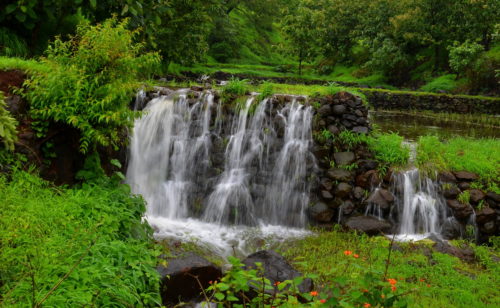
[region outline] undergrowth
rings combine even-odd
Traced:
[[[500,189],[498,186],[500,182],[500,141],[497,139],[472,139],[461,137],[456,137],[442,142],[437,136],[423,136],[418,140],[417,151],[417,162],[420,168],[427,170],[438,170],[467,171],[476,173],[484,183],[486,189],[500,193]]]
[[[499,283],[500,266],[491,259],[498,254],[498,247],[493,250],[487,247],[471,245],[478,259],[478,263],[466,263],[452,256],[432,251],[431,242],[411,243],[397,243],[397,249],[393,249],[388,268],[387,266],[388,248],[391,243],[390,239],[383,237],[371,237],[351,232],[334,230],[330,232],[320,232],[316,235],[286,243],[281,249],[283,254],[300,270],[307,275],[316,275],[317,290],[328,289],[336,278],[345,276],[347,284],[358,289],[361,294],[365,289],[371,290],[362,286],[363,278],[367,271],[378,272],[383,277],[385,271],[387,278],[395,279],[397,288],[403,290],[409,307],[498,307],[500,303],[500,290],[490,287]],[[345,255],[346,250],[360,256],[348,268],[345,260],[352,260],[352,255]]]
[[[118,183],[119,178],[108,178],[102,177],[77,188],[55,187],[31,173],[16,170],[10,175],[0,175],[0,199],[2,203],[0,210],[0,281],[0,306],[63,307],[92,306],[101,307],[118,306],[129,307],[160,306],[159,278],[154,268],[158,251],[153,247],[151,227],[140,221],[145,208],[144,201],[139,197],[131,197],[129,187]]]
[[[5,148],[11,151],[14,150],[14,145],[17,138],[17,121],[11,116],[10,112],[6,109],[7,106],[4,100],[4,95],[2,91],[0,91],[0,140],[3,144]]]

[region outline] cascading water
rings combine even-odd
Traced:
[[[313,110],[295,101],[277,107],[269,100],[255,102],[256,97],[250,97],[235,115],[223,114],[222,105],[214,101],[213,95],[207,92],[197,99],[190,98],[186,90],[154,99],[146,105],[144,116],[136,121],[131,141],[129,166],[127,172],[127,181],[131,186],[134,193],[141,194],[147,202],[146,218],[155,230],[155,237],[189,238],[207,244],[221,254],[228,254],[236,250],[245,251],[247,239],[253,236],[282,238],[304,234],[304,230],[284,227],[304,227],[306,223],[305,210],[309,202],[309,187],[307,179],[315,165],[313,155],[310,151],[312,140],[311,123]]]
[[[418,169],[412,169],[396,175],[395,182],[396,202],[400,225],[397,239],[402,240],[418,240],[434,235],[439,236],[441,225],[443,221],[447,218],[447,209],[445,201],[443,197],[439,192],[438,183],[426,177],[421,177]]]

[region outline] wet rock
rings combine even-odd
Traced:
[[[443,183],[456,183],[457,180],[455,176],[452,172],[447,171],[443,171],[438,174],[438,180]]]
[[[444,239],[449,240],[457,239],[461,237],[464,232],[464,227],[453,217],[449,217],[451,218],[446,219],[442,225],[441,228],[441,234]]]
[[[356,177],[356,185],[361,187],[365,189],[370,189],[371,187],[375,187],[379,185],[381,181],[376,170],[371,170],[367,172],[360,175]]]
[[[322,193],[321,194],[322,198],[323,198],[327,200],[333,199],[333,195],[328,191],[324,190],[320,192]]]
[[[333,108],[333,114],[337,115],[340,116],[338,115],[343,115],[346,111],[346,107],[343,105],[334,105]]]
[[[355,161],[355,154],[352,152],[336,152],[338,153],[334,153],[334,158],[336,165],[340,166],[353,164],[352,163]]]
[[[486,223],[479,226],[479,231],[486,234],[491,234],[495,233],[497,228],[496,227],[495,221],[488,221],[490,222],[486,222]]]
[[[473,212],[473,210],[470,204],[463,204],[457,200],[447,200],[447,204],[453,211],[454,215],[457,219],[462,220],[467,219]]]
[[[462,192],[456,187],[454,186],[443,190],[443,194],[445,198],[450,199],[454,199]]]
[[[203,87],[197,86],[191,86],[191,88],[190,88],[192,91],[201,92],[204,90]]]
[[[330,179],[326,178],[322,178],[321,181],[321,187],[328,191],[332,190],[333,186],[333,182]]]
[[[348,216],[352,214],[355,209],[355,205],[354,204],[351,200],[346,200],[348,201],[343,202],[341,206],[342,212],[342,213],[344,216]]]
[[[330,207],[328,208],[336,209],[340,207],[344,201],[340,198],[335,197],[333,200],[329,201],[328,206]]]
[[[466,190],[468,190],[470,187],[470,183],[466,182],[461,182],[457,184],[458,188],[463,191]]]
[[[496,220],[496,215],[497,217],[495,210],[492,209],[488,207],[484,207],[484,208],[477,212],[476,215],[476,223],[479,224],[484,224],[489,221],[493,221]]]
[[[334,211],[329,208],[325,203],[319,202],[314,205],[314,206],[310,207],[309,211],[310,215],[315,221],[322,222],[330,222],[334,215]]]
[[[469,189],[470,196],[470,200],[473,204],[477,204],[485,198],[486,196],[481,190],[477,189],[471,189],[470,191]]]
[[[330,178],[335,181],[337,181],[348,182],[352,180],[353,176],[351,172],[347,170],[343,169],[335,168],[331,168],[333,169],[328,170],[327,174],[329,178]]]
[[[346,183],[342,182],[337,187],[335,191],[335,196],[339,197],[340,198],[345,198],[345,197],[349,196],[352,190],[352,186]]]
[[[488,192],[486,195],[486,197],[490,200],[497,202],[495,203],[500,203],[500,194],[497,194],[493,192]]]
[[[365,190],[362,188],[358,186],[356,186],[353,191],[353,194],[354,198],[358,200],[362,200],[364,198],[365,194]]]
[[[161,296],[164,304],[171,303],[177,303],[181,301],[187,301],[198,298],[202,291],[197,280],[192,276],[196,276],[205,290],[209,285],[209,281],[214,281],[219,279],[223,276],[221,269],[203,258],[193,253],[191,253],[186,256],[168,261],[168,266],[161,265],[156,268],[160,275],[161,281]]]
[[[374,170],[378,168],[379,163],[377,161],[368,159],[363,159],[365,160],[360,160],[357,162],[358,168],[358,170],[361,170],[362,172],[366,172],[370,170]]]
[[[245,265],[245,269],[256,269],[257,267],[256,263],[261,263],[264,271],[263,276],[269,280],[273,286],[275,282],[282,282],[286,280],[293,280],[294,278],[304,276],[296,270],[279,254],[273,251],[267,250],[263,250],[250,255],[242,263]],[[313,281],[307,277],[298,287],[299,291],[303,293],[309,292],[313,290]]]
[[[367,200],[368,203],[372,203],[377,205],[381,207],[380,208],[385,210],[390,208],[390,206],[394,201],[394,197],[392,193],[385,189],[376,189],[369,197]]]
[[[459,180],[462,181],[473,181],[478,179],[478,175],[474,173],[465,171],[461,171],[457,172],[454,172],[455,177]]]
[[[318,109],[318,113],[325,116],[325,115],[329,115],[331,112],[331,107],[328,105],[324,105],[322,106]]]
[[[438,241],[440,242],[435,243],[433,247],[436,251],[454,256],[466,262],[474,262],[475,260],[475,255],[473,251],[470,247],[463,248],[459,248],[451,245],[443,241]]]
[[[349,229],[359,231],[366,233],[370,235],[375,235],[388,232],[391,230],[391,224],[387,222],[382,220],[378,220],[377,218],[369,216],[358,216],[347,219],[346,225]]]

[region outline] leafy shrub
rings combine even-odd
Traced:
[[[483,46],[477,43],[466,40],[464,43],[460,44],[457,42],[452,46],[449,47],[449,63],[451,68],[460,75],[463,73],[466,68],[470,67],[472,63],[476,60],[479,54],[484,50]]]
[[[30,90],[24,94],[31,104],[31,116],[40,123],[47,123],[47,120],[62,122],[79,129],[81,133],[80,148],[83,153],[88,152],[91,146],[99,145],[116,147],[125,141],[119,135],[122,128],[131,126],[138,113],[132,111],[127,107],[135,90],[139,87],[138,78],[152,72],[155,65],[159,64],[159,56],[153,53],[142,53],[143,45],[133,41],[139,32],[127,30],[127,20],[120,22],[113,18],[99,25],[80,24],[75,35],[68,42],[57,38],[47,51],[47,57],[40,61],[51,68],[49,72],[37,72],[25,83]]]
[[[398,289],[397,280],[391,278],[386,280],[384,273],[367,270],[355,283],[346,276],[340,276],[332,279],[331,283],[321,285],[321,290],[302,293],[297,289],[305,277],[297,277],[292,280],[278,281],[273,282],[264,277],[262,265],[257,263],[257,269],[243,270],[243,264],[237,258],[229,258],[232,267],[219,282],[215,282],[205,291],[206,302],[214,302],[220,307],[288,307],[292,306],[313,307],[407,307],[404,297],[405,293]],[[345,259],[335,265],[347,269],[363,266],[364,261],[360,260],[359,255],[347,250],[342,253]],[[252,297],[247,296],[252,292],[257,293]]]
[[[258,95],[257,99],[258,101],[262,101],[263,99],[271,97],[274,93],[273,83],[266,82],[262,84],[262,90],[260,94]]]
[[[17,125],[17,121],[11,116],[9,112],[6,108],[6,104],[4,100],[3,92],[0,90],[0,139],[8,150],[14,150],[14,144],[17,138],[17,133],[16,129]]]
[[[145,202],[140,197],[131,197],[129,187],[107,178],[74,189],[58,188],[27,172],[14,171],[9,181],[5,175],[0,175],[0,198],[2,202],[0,209],[0,268],[2,305],[9,306],[60,307],[94,306],[101,307],[118,306],[139,307],[160,305],[158,288],[159,278],[155,270],[157,252],[152,243],[150,226],[141,222]]]

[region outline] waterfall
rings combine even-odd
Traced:
[[[215,101],[211,92],[205,92],[196,99],[186,90],[180,90],[169,95],[155,98],[146,105],[143,116],[136,120],[130,144],[130,158],[126,180],[134,193],[142,195],[147,203],[146,218],[155,230],[155,237],[191,237],[215,247],[224,253],[242,247],[249,232],[258,233],[262,236],[269,234],[279,237],[304,233],[299,229],[288,229],[284,227],[302,228],[306,226],[306,208],[309,202],[309,188],[308,179],[315,165],[314,157],[311,152],[312,140],[312,109],[294,100],[289,103],[277,104],[268,99],[257,102],[255,96],[251,96],[234,112],[227,112],[227,106]]]
[[[394,187],[396,194],[396,205],[398,213],[398,219],[400,224],[399,229],[398,239],[403,240],[412,240],[425,238],[431,235],[439,236],[441,224],[447,217],[447,207],[444,199],[439,192],[438,183],[427,177],[422,177],[417,169],[411,169],[395,176]]]

